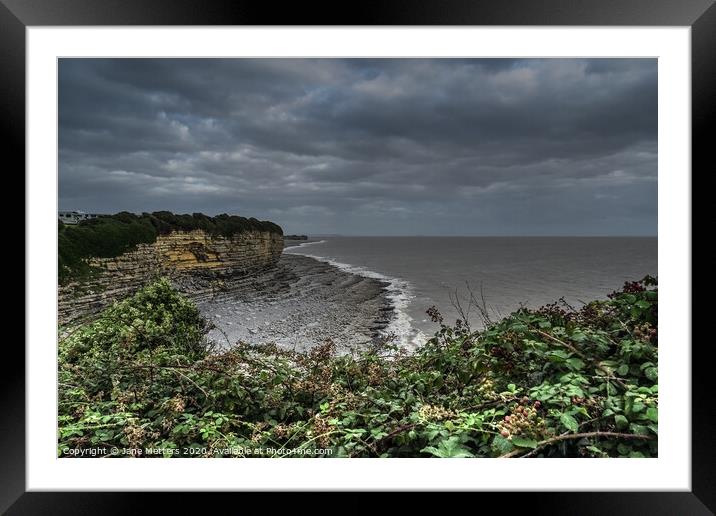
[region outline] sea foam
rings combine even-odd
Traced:
[[[320,241],[303,243],[299,245],[286,248],[284,252],[305,256],[330,265],[344,272],[363,277],[380,281],[387,284],[385,288],[386,296],[395,314],[387,326],[381,333],[385,336],[393,334],[397,336],[398,342],[401,346],[413,349],[426,341],[426,337],[422,332],[413,328],[412,317],[406,312],[413,296],[411,283],[403,279],[389,276],[366,268],[337,261],[329,257],[325,257],[298,251],[292,251],[306,246],[325,243],[325,239]]]

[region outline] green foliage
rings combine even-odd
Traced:
[[[281,227],[269,221],[260,221],[254,218],[248,218],[232,215],[222,214],[212,217],[199,213],[178,215],[167,211],[162,211],[149,214],[143,214],[142,218],[148,218],[156,228],[159,234],[167,234],[175,230],[188,231],[201,229],[213,236],[221,236],[229,238],[236,234],[248,231],[266,231],[283,235]]]
[[[247,231],[265,231],[282,234],[282,229],[272,222],[224,214],[211,217],[199,213],[178,215],[165,211],[137,215],[126,212],[84,220],[76,225],[68,225],[58,222],[58,273],[60,285],[72,280],[85,278],[93,272],[89,264],[90,258],[108,258],[115,257],[132,250],[140,243],[154,243],[158,235],[164,235],[176,231],[189,231],[201,229],[213,236],[220,236],[228,238]]]
[[[522,309],[476,333],[464,326],[442,326],[435,336],[410,355],[387,343],[354,355],[337,355],[331,341],[301,354],[272,346],[240,344],[224,352],[215,352],[205,337],[207,327],[194,306],[162,280],[105,311],[99,320],[81,328],[59,343],[59,455],[70,455],[93,448],[130,447],[153,451],[158,456],[284,456],[318,448],[330,451],[331,457],[484,457],[507,456],[565,457],[652,457],[657,455],[658,416],[657,353],[657,291],[655,279],[646,278],[612,294],[608,300],[591,302],[578,311],[555,303],[537,310]]]

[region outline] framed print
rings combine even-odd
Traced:
[[[705,353],[691,338],[691,169],[704,166],[713,109],[715,9],[712,3],[594,2],[428,3],[412,9],[398,2],[359,8],[348,18],[313,6],[264,11],[248,3],[47,2],[2,0],[3,105],[13,151],[26,177],[26,367],[7,372],[2,507],[10,513],[126,511],[132,502],[121,493],[85,495],[82,491],[530,491],[529,505],[548,504],[550,512],[631,512],[708,514],[715,508]]]

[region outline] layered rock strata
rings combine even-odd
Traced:
[[[131,294],[158,277],[168,277],[181,291],[197,301],[208,298],[219,292],[231,290],[234,281],[274,266],[280,258],[283,247],[283,236],[272,232],[248,231],[229,238],[212,236],[201,230],[187,232],[179,231],[158,237],[153,244],[139,244],[135,250],[113,258],[93,258],[90,263],[94,271],[88,279],[60,286],[58,290],[58,323],[64,325],[94,314],[112,302]]]

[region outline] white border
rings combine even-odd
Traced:
[[[690,490],[690,345],[690,28],[442,28],[76,28],[32,27],[27,29],[27,94],[27,258],[27,490],[132,490],[341,489],[611,490]],[[58,56],[150,56],[240,56],[329,57],[398,56],[474,57],[613,56],[659,57],[659,225],[660,341],[666,344],[660,349],[660,434],[658,459],[557,459],[505,460],[353,459],[272,461],[268,459],[84,460],[56,459],[56,213],[57,127],[56,64]]]

